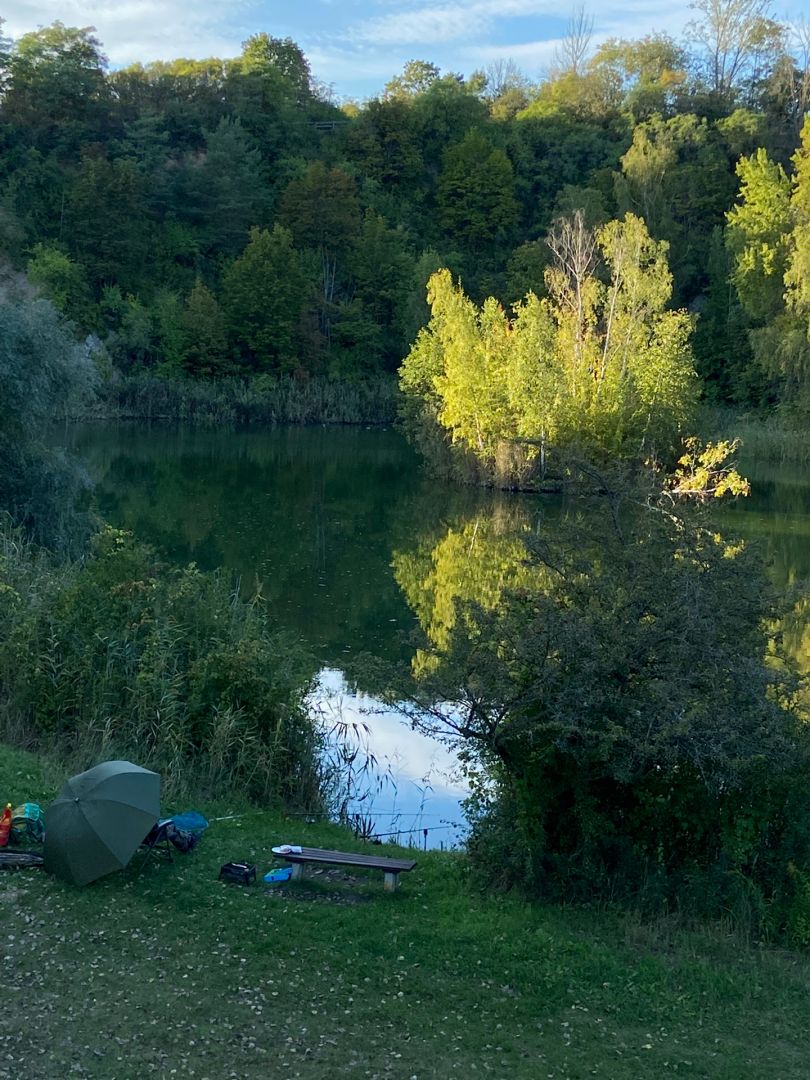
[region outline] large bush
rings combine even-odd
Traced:
[[[774,611],[752,552],[720,536],[690,510],[637,499],[626,493],[546,518],[543,526],[526,529],[521,546],[493,520],[451,528],[431,552],[395,560],[395,571],[427,635],[413,665],[415,723],[436,736],[459,739],[474,782],[470,852],[474,861],[493,881],[548,896],[623,899],[719,912],[739,903],[786,927],[807,918],[810,859],[808,732],[794,706],[796,684],[773,631]]]
[[[74,342],[70,328],[47,301],[12,300],[0,293],[0,511],[6,511],[37,539],[52,546],[69,547],[85,525],[76,515],[73,500],[82,481],[81,472],[62,454],[48,446],[45,433],[48,422],[61,414],[68,415],[91,384],[93,370],[85,349]]]
[[[79,562],[58,562],[28,546],[16,532],[0,532],[0,732],[13,741],[50,745],[85,766],[103,757],[127,756],[162,773],[167,787],[182,791],[204,787],[213,793],[237,790],[253,798],[280,798],[310,806],[320,802],[319,735],[304,708],[314,669],[298,641],[270,630],[259,600],[244,602],[221,575],[200,572],[196,567],[169,568],[126,533],[107,528],[94,539],[90,553]]]

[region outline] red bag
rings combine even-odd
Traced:
[[[11,803],[8,803],[5,808],[0,819],[0,847],[5,847],[8,843],[12,822],[12,808]]]

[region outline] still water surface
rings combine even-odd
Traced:
[[[451,844],[458,838],[464,785],[455,774],[455,758],[447,748],[412,731],[395,710],[383,709],[373,697],[348,690],[342,674],[353,655],[368,653],[390,660],[410,658],[416,619],[393,575],[392,558],[441,534],[448,520],[470,517],[494,504],[492,497],[476,491],[438,488],[421,474],[417,458],[402,437],[392,430],[349,428],[286,428],[261,431],[199,430],[147,425],[87,425],[69,429],[63,436],[90,472],[99,511],[111,524],[131,529],[176,562],[194,561],[204,569],[224,567],[237,575],[246,594],[259,589],[275,622],[301,636],[316,657],[321,671],[314,703],[330,727],[335,720],[354,726],[378,762],[380,782],[353,808],[372,818],[378,831],[424,842],[423,829],[429,828],[428,845]]]
[[[400,434],[392,430],[352,428],[286,428],[260,431],[200,430],[148,425],[89,426],[70,428],[63,436],[90,472],[100,513],[113,524],[131,529],[175,561],[194,561],[206,570],[224,566],[240,578],[244,592],[260,590],[275,621],[301,636],[317,658],[321,671],[315,702],[328,722],[337,719],[369,728],[369,744],[388,780],[355,808],[372,817],[379,832],[401,832],[422,842],[427,827],[429,846],[451,843],[460,835],[451,825],[462,820],[459,802],[465,793],[450,750],[415,733],[394,710],[382,710],[373,698],[348,690],[342,674],[357,653],[410,660],[420,590],[432,595],[437,608],[441,597],[437,582],[439,559],[455,549],[456,592],[476,575],[474,543],[479,522],[496,523],[499,537],[517,512],[524,528],[549,522],[560,509],[555,500],[496,494],[438,484],[420,472],[419,461]],[[781,588],[810,576],[810,483],[804,469],[742,463],[753,482],[752,495],[717,514],[722,525],[760,543],[775,583]],[[792,626],[793,647],[802,650],[806,627]]]

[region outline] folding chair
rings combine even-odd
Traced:
[[[144,854],[140,869],[141,873],[151,858],[164,859],[173,862],[172,846],[169,839],[168,831],[173,821],[172,817],[164,819],[159,819],[141,843],[140,847]]]

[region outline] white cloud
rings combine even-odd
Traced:
[[[503,59],[512,59],[523,70],[527,72],[547,67],[552,61],[562,39],[548,39],[527,42],[498,45],[477,45],[465,49],[463,55],[473,67],[485,66],[491,62]]]
[[[459,5],[447,5],[442,7],[420,8],[383,16],[359,23],[348,30],[346,36],[349,41],[385,46],[390,46],[417,43],[435,43],[452,41],[477,35],[485,28],[472,12]]]
[[[491,30],[496,21],[507,18],[559,14],[561,5],[553,0],[471,0],[467,3],[455,2],[442,4],[426,3],[359,22],[348,29],[345,36],[349,41],[373,43],[379,45],[397,45],[413,43],[436,44],[469,39],[483,35]]]
[[[350,45],[371,45],[381,48],[420,44],[435,48],[456,43],[470,43],[463,50],[464,55],[477,55],[482,58],[508,55],[521,56],[528,62],[547,62],[555,43],[538,37],[509,46],[492,44],[486,40],[509,19],[550,18],[567,19],[570,8],[556,0],[466,0],[451,0],[445,3],[417,2],[402,10],[403,5],[397,3],[397,10],[350,24],[340,37]],[[669,0],[625,0],[618,11],[609,11],[603,8],[595,13],[595,42],[613,35],[636,37],[657,30],[679,33],[692,14],[687,3]]]
[[[389,80],[401,68],[403,63],[398,54],[393,58],[389,53],[368,47],[345,49],[317,45],[305,49],[312,71],[318,76],[331,82],[344,83],[355,82],[359,79],[381,85]]]
[[[258,0],[199,0],[192,6],[180,0],[40,0],[17,0],[6,18],[5,32],[15,37],[57,20],[72,26],[95,26],[104,51],[114,67],[138,61],[174,58],[180,56],[201,57],[236,55],[240,50],[241,41],[251,32],[242,25],[244,16],[259,6]]]

